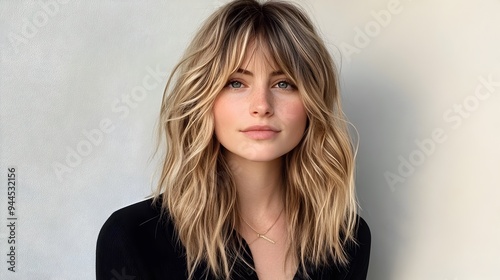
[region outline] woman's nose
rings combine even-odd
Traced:
[[[270,116],[274,114],[272,91],[268,87],[260,86],[253,89],[251,94],[250,113],[251,115],[259,117]]]

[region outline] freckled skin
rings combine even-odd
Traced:
[[[248,55],[243,63],[244,67],[230,77],[228,83],[220,93],[214,103],[215,133],[218,140],[228,151],[227,156],[254,161],[274,161],[291,150],[298,144],[302,137],[306,126],[307,116],[302,100],[298,91],[285,75],[274,65],[270,65],[265,57],[270,57],[265,50],[257,50],[252,56]],[[267,138],[268,133],[253,133],[258,138],[260,134],[267,139],[253,139],[251,133],[245,134],[242,130],[255,125],[268,125],[280,131]]]

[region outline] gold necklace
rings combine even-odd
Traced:
[[[260,233],[256,230],[240,215],[240,217],[246,225],[248,225],[252,231],[254,231],[257,235],[257,239],[260,238],[261,238],[273,244],[277,243],[276,242],[265,235],[274,227],[275,223],[276,224],[280,217],[284,209],[283,207],[274,223],[263,233]]]

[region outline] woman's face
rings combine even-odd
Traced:
[[[226,149],[229,155],[239,157],[253,161],[272,161],[287,153],[297,145],[303,136],[307,120],[306,112],[298,90],[277,67],[272,61],[272,56],[265,50],[257,48],[254,52],[247,55],[240,69],[230,77],[226,85],[215,100],[213,111],[215,120],[215,133],[218,140]]]

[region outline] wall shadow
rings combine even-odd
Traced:
[[[359,203],[362,209],[359,214],[368,222],[372,232],[371,258],[368,279],[391,279],[392,271],[397,270],[398,258],[405,254],[398,249],[408,241],[402,229],[411,219],[411,214],[405,206],[405,201],[409,199],[404,191],[391,189],[383,174],[387,171],[397,172],[398,155],[406,156],[407,151],[414,149],[413,139],[417,138],[418,116],[414,100],[415,96],[405,90],[402,82],[398,82],[397,78],[388,76],[388,72],[364,67],[356,67],[356,71],[346,72],[341,73],[341,93],[343,97],[343,107],[347,116],[357,129],[359,133],[359,147],[357,158],[356,184]]]

